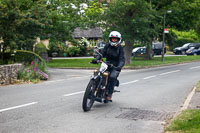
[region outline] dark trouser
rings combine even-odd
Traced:
[[[108,93],[111,94],[113,93],[114,89],[115,86],[117,82],[117,78],[120,72],[115,70],[116,69],[111,69],[110,72],[108,86]]]

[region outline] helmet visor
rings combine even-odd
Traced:
[[[113,42],[117,42],[121,39],[120,38],[114,37],[110,37],[110,41]]]

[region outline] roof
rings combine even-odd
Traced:
[[[80,38],[84,37],[89,38],[102,38],[102,34],[103,34],[101,29],[98,27],[93,28],[89,29],[82,29],[79,27],[77,27],[74,31],[73,33],[73,37],[76,38]]]

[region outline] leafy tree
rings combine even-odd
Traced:
[[[199,29],[200,15],[200,0],[158,0],[160,1],[154,0],[149,0],[151,1],[152,8],[156,10],[163,16],[166,11],[168,10],[172,10],[172,13],[166,17],[166,27],[176,29],[180,31],[188,31],[192,29],[194,29],[198,34]]]
[[[106,25],[107,33],[113,30],[115,30],[119,31],[122,35],[123,39],[125,42],[125,49],[126,63],[129,64],[131,63],[131,56],[133,47],[133,43],[138,41],[144,44],[150,44],[151,46],[152,39],[156,37],[157,35],[157,30],[159,29],[159,25],[157,25],[156,21],[159,17],[154,10],[150,8],[150,4],[144,0],[133,0],[125,1],[121,0],[118,0],[114,1],[109,4],[107,9],[105,9],[104,20],[106,21]]]
[[[45,26],[46,22],[48,19],[47,17],[46,4],[44,1],[40,0],[2,0],[0,4],[0,38],[2,39],[1,46],[2,50],[1,53],[2,61],[4,58],[4,53],[9,47],[11,50],[17,48],[19,49],[32,50],[34,44],[36,39],[41,33]]]

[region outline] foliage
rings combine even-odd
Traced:
[[[0,4],[0,37],[3,42],[1,42],[1,47],[3,50],[1,54],[2,54],[2,58],[3,60],[3,55],[6,50],[6,49],[10,48],[12,50],[17,48],[20,49],[28,50],[32,50],[34,44],[36,40],[36,37],[40,36],[42,31],[43,31],[44,27],[48,25],[47,23],[48,19],[48,11],[46,7],[47,7],[44,1],[42,0],[32,1],[34,0],[2,0]]]
[[[38,83],[40,79],[42,80],[46,80],[48,79],[48,75],[43,71],[45,71],[45,67],[43,63],[41,62],[36,62],[32,61],[29,65],[29,63],[25,63],[23,64],[23,68],[19,71],[18,75],[18,79],[25,81],[29,81],[33,82],[37,81]]]
[[[49,15],[49,17],[51,20],[50,28],[45,30],[46,34],[47,35],[51,35],[46,37],[46,38],[50,38],[51,40],[59,42],[63,42],[67,40],[69,41],[73,41],[74,40],[72,36],[72,34],[75,28],[78,27],[79,27],[84,24],[85,21],[83,21],[84,17],[82,17],[82,11],[81,13],[82,9],[83,11],[81,1],[77,0],[69,0],[71,1],[65,0],[48,0],[48,7],[51,11]]]
[[[40,56],[33,52],[24,50],[16,50],[15,53],[15,62],[19,62],[22,63],[20,62],[30,63],[34,60],[38,60],[36,61],[41,62],[45,64],[45,62]]]
[[[144,0],[128,0],[130,1],[116,0],[118,1],[114,1],[109,4],[107,9],[105,9],[104,18],[104,19],[106,23],[106,29],[108,29],[105,34],[109,35],[109,32],[115,30],[119,31],[122,35],[123,39],[125,42],[125,49],[126,63],[130,63],[131,62],[131,58],[132,44],[139,41],[147,45],[147,44],[151,45],[151,41],[155,38],[158,37],[158,31],[160,27],[159,21],[160,17],[159,14],[157,14],[156,10],[150,9],[149,2],[148,2]]]
[[[73,56],[78,56],[80,53],[80,48],[76,47],[69,47],[67,50],[67,55],[72,57]]]
[[[39,44],[36,44],[35,48],[35,52],[36,54],[41,55],[42,53],[46,53],[47,51],[47,50],[46,46],[42,43],[37,43]]]
[[[178,31],[174,29],[171,29],[169,35],[166,36],[167,40],[166,40],[169,45],[171,50],[176,47],[180,47],[186,43],[199,42],[200,40],[197,34],[194,30],[186,31]]]
[[[57,46],[57,42],[50,40],[49,42],[49,46],[48,46],[49,48],[48,52],[49,56],[53,56],[51,54],[55,52],[58,53],[59,49],[58,44]]]
[[[84,20],[85,18],[86,26],[90,27],[94,27],[101,24],[102,23],[102,19],[101,17],[103,14],[103,5],[101,3],[93,1],[91,1],[89,7],[85,9]]]

